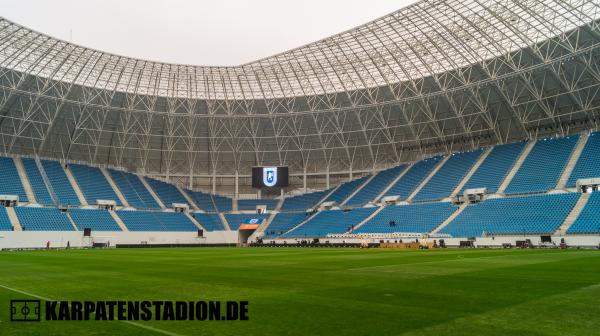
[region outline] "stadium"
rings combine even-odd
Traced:
[[[347,334],[418,335],[441,334],[478,334],[592,335],[599,331],[600,246],[600,2],[596,0],[456,1],[420,1],[340,34],[239,66],[206,66],[163,63],[117,55],[67,42],[0,16],[0,267],[1,335],[106,335]],[[126,304],[130,314],[136,302],[185,302],[186,319],[160,314],[102,320],[99,307],[112,301]],[[16,323],[15,313],[27,321],[31,307],[14,309],[14,300],[42,301],[42,322]],[[69,301],[63,313],[49,314],[47,302]],[[234,313],[213,307],[212,301],[235,302]]]

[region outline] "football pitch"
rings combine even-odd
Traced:
[[[337,335],[590,335],[600,333],[600,250],[482,250],[450,249],[425,251],[372,249],[244,248],[175,248],[159,249],[62,250],[0,252],[0,335]],[[22,300],[61,301],[186,301],[219,300],[248,301],[248,321],[94,321],[46,321],[34,322],[11,322],[10,300]]]

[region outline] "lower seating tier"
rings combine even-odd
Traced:
[[[208,214],[197,212],[190,214],[208,231],[221,231],[225,229],[218,214]]]
[[[579,215],[575,221],[567,231],[568,234],[596,234],[600,233],[600,192],[596,192],[591,194],[588,200],[586,205]]]
[[[72,219],[75,224],[80,231],[82,231],[86,228],[89,228],[93,231],[122,231],[119,226],[107,210],[85,209],[70,209],[69,212]]]
[[[18,207],[14,207],[15,211],[23,231],[74,231],[73,225],[68,217],[67,213],[55,208]]]
[[[347,232],[370,216],[377,208],[356,208],[348,211],[340,210],[325,210],[320,212],[315,215],[304,224],[284,235],[284,237],[298,238],[311,237],[320,237],[325,236],[328,234],[339,234]]]
[[[291,212],[287,213],[279,213],[274,217],[272,221],[264,232],[264,237],[273,237],[281,235],[288,231],[294,227],[300,224],[307,219],[308,214],[304,212]]]
[[[190,232],[197,231],[198,227],[192,223],[192,222],[185,214],[177,212],[147,211],[116,211],[117,214],[122,220],[130,231],[157,231]]]

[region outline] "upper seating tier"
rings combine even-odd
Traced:
[[[600,132],[593,132],[588,138],[587,142],[582,151],[580,158],[577,162],[570,176],[566,186],[569,187],[575,187],[577,180],[585,178],[595,178],[600,177]]]
[[[122,205],[122,203],[100,169],[101,168],[78,164],[68,164],[69,167],[76,181],[88,204],[97,204],[97,200],[110,200],[115,201],[117,205]]]
[[[473,151],[457,153],[452,154],[421,190],[417,193],[413,199],[415,201],[439,200],[451,195],[458,185],[469,172],[473,166],[477,161],[483,152],[482,148]]]
[[[37,203],[45,205],[50,205],[54,204],[48,188],[43,178],[37,165],[35,160],[31,158],[21,158],[26,173],[28,177],[30,184],[35,196]]]
[[[346,205],[353,206],[364,205],[373,200],[402,172],[406,169],[407,165],[403,164],[396,167],[385,170],[378,173],[367,183],[350,199],[346,203]]]
[[[131,173],[109,169],[107,170],[123,196],[127,201],[130,206],[140,209],[159,209],[160,207],[142,182],[139,176]]]
[[[409,170],[386,192],[385,196],[399,196],[401,201],[407,199],[414,191],[425,179],[442,159],[439,155],[431,158],[425,159],[417,162],[409,168]]]
[[[8,157],[0,157],[0,172],[3,172],[0,175],[0,194],[7,195],[17,195],[20,202],[27,202],[28,198],[27,196],[20,177],[15,164],[12,158]]]
[[[41,160],[42,166],[51,185],[54,192],[58,199],[59,204],[77,206],[81,204],[69,180],[61,163],[57,161],[45,160]]]
[[[520,194],[545,192],[555,188],[560,177],[567,164],[571,154],[580,136],[578,135],[563,138],[543,139],[538,140],[505,191],[506,194]]]

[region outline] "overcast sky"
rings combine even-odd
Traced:
[[[206,65],[238,65],[290,49],[348,29],[399,9],[416,1],[412,0],[286,0],[216,0],[210,1],[172,0],[0,0],[1,15],[8,19],[52,36],[71,41],[81,45],[132,57],[176,63]]]

